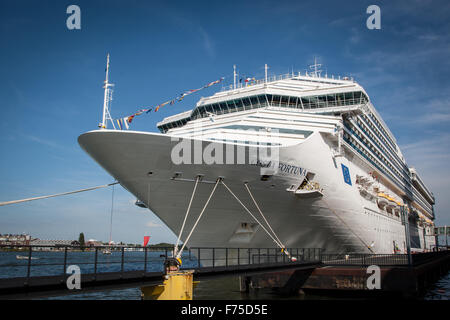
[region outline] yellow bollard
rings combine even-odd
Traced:
[[[145,287],[141,287],[142,297],[145,300],[193,300],[193,288],[194,284],[193,279],[193,270],[189,270],[187,271],[176,271],[170,272],[166,274],[165,279],[162,285],[149,286]]]

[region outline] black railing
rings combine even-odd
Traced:
[[[27,277],[27,282],[31,277],[42,276],[66,275],[68,266],[75,265],[79,267],[82,274],[94,274],[94,278],[98,273],[115,272],[139,271],[144,274],[148,272],[163,272],[163,264],[166,258],[173,255],[173,247],[112,246],[99,246],[89,247],[53,245],[0,245],[0,280],[6,278]],[[227,267],[254,264],[289,263],[289,258],[278,248],[209,248],[192,247],[184,250],[182,257],[182,269],[195,269],[205,267]],[[287,250],[298,261],[320,261],[321,248],[295,248]]]
[[[143,276],[149,272],[162,272],[165,259],[173,255],[173,247],[165,247],[161,248],[133,246],[103,246],[82,248],[78,246],[50,246],[0,245],[0,279],[26,277],[26,284],[30,278],[37,276],[55,276],[66,275],[68,267],[72,265],[78,266],[82,274],[93,274],[95,279],[98,273],[117,272],[122,274],[129,271],[141,272]],[[278,248],[218,248],[192,247],[183,251],[181,269],[196,269],[206,267],[212,268],[225,267],[237,267],[246,265],[285,264],[291,263],[289,257]],[[408,266],[408,256],[404,254],[364,254],[352,253],[332,254],[318,248],[288,248],[290,255],[298,262],[319,262],[323,265],[336,266],[367,266],[371,265],[386,266]],[[440,256],[450,254],[450,250],[444,251],[416,254],[412,254],[412,265],[415,266],[432,261]]]
[[[332,254],[322,253],[320,260],[324,265],[337,266],[367,266],[371,265],[384,266],[408,266],[408,254],[377,254],[355,253],[350,253]],[[450,254],[450,250],[445,251],[420,253],[415,253],[411,255],[412,261],[412,266],[416,266],[433,261],[438,258]]]

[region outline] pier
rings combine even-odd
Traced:
[[[403,297],[415,297],[450,269],[450,250],[411,254],[410,258],[405,254],[331,254],[317,248],[288,248],[293,260],[275,248],[189,248],[182,256],[181,272],[192,273],[194,282],[223,277],[240,276],[240,288],[242,292],[261,289],[271,289],[283,294],[301,294],[306,292],[341,294],[376,295],[393,295]],[[107,246],[112,255],[102,253],[105,247],[82,248],[75,246],[59,246],[34,248],[33,246],[3,246],[1,252],[10,252],[9,256],[16,259],[0,265],[0,299],[24,299],[75,294],[97,291],[138,287],[161,286],[165,278],[164,262],[171,257],[173,248],[123,247]],[[70,266],[77,266],[80,272],[79,289],[70,289],[68,283],[74,275],[68,271]],[[376,268],[379,268],[379,287],[369,287],[370,277],[374,276]]]

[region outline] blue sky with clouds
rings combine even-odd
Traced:
[[[107,53],[111,53],[111,80],[115,85],[112,113],[114,117],[126,116],[143,106],[154,105],[167,100],[186,90],[199,87],[222,76],[228,84],[232,82],[232,65],[236,64],[241,74],[258,78],[263,77],[265,62],[270,66],[270,74],[288,73],[292,69],[303,72],[316,56],[329,74],[353,76],[367,91],[377,109],[394,134],[410,166],[414,166],[435,195],[437,224],[450,224],[450,126],[449,90],[450,58],[450,3],[446,1],[204,1],[38,1],[2,0],[0,4],[0,111],[0,201],[4,201],[60,192],[109,183],[113,180],[78,146],[77,137],[82,133],[96,128],[101,118],[105,58]],[[0,233],[29,233],[36,237],[74,239],[83,231],[87,237],[106,241],[109,236],[109,221],[111,206],[111,188],[70,196],[0,207]],[[144,235],[152,235],[151,242],[174,241],[175,237],[154,214],[133,205],[135,198],[120,187],[115,188],[113,241],[141,242]],[[162,108],[158,112],[136,118],[132,125],[135,130],[157,131],[156,123],[166,116],[190,109],[201,95],[208,95],[220,89],[220,85],[189,96],[180,103]],[[381,30],[367,30],[366,25],[366,7],[375,3],[381,7]],[[68,30],[66,26],[66,7],[76,3],[81,9],[81,30]]]

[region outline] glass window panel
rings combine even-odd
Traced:
[[[319,108],[323,108],[327,107],[326,95],[321,95],[323,96],[318,96],[317,99],[317,104]]]
[[[337,93],[336,96],[337,104],[338,106],[342,106],[344,105],[344,101],[345,97],[343,93]]]
[[[259,107],[259,103],[257,97],[255,96],[251,96],[253,97],[250,97],[251,102],[253,106],[253,108],[255,108]]]
[[[223,102],[222,102],[219,104],[221,109],[222,109],[224,113],[228,113],[229,111],[227,107],[227,104]]]
[[[289,107],[294,108],[296,108],[298,98],[296,97],[290,97],[289,103]]]
[[[261,106],[267,106],[268,104],[268,99],[266,95],[263,95],[259,96],[259,101]]]
[[[234,100],[235,106],[236,104],[237,111],[245,110],[244,109],[243,104],[241,100],[239,98],[238,100]]]
[[[280,106],[283,107],[287,107],[289,98],[288,96],[281,96]]]
[[[227,103],[227,106],[230,112],[235,112],[236,110],[235,105],[233,101],[233,100],[225,102]]]
[[[302,103],[304,108],[307,109],[311,108],[310,107],[310,105],[309,98],[307,97],[302,97],[301,100]]]
[[[272,106],[279,106],[280,104],[281,97],[276,95],[273,95],[272,100]]]
[[[343,104],[348,105],[353,104],[353,96],[352,92],[348,92],[344,94],[345,98],[345,103]]]
[[[250,99],[247,97],[245,97],[241,100],[243,100],[244,105],[246,109],[250,109],[252,107],[251,104]]]
[[[310,103],[310,108],[313,109],[318,108],[317,97],[318,96],[313,96],[315,97],[309,97]]]
[[[331,94],[327,95],[327,102],[329,107],[337,106],[336,105],[336,95],[334,94]]]

